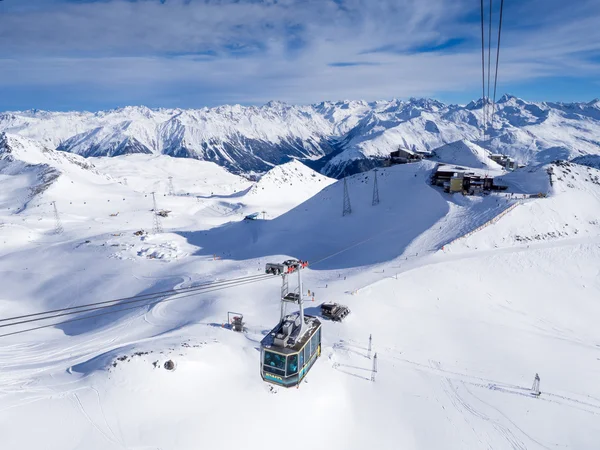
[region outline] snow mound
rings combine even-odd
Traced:
[[[293,192],[303,188],[303,190],[310,189],[315,193],[322,188],[336,181],[318,173],[297,160],[293,160],[289,162],[275,167],[265,174],[250,190],[248,195],[255,195],[260,193],[261,191],[273,188],[280,190]]]
[[[441,162],[482,169],[488,169],[496,171],[501,171],[502,167],[490,158],[490,152],[487,150],[469,141],[464,140],[460,140],[455,142],[444,145],[434,150],[435,159]]]
[[[181,258],[187,255],[180,250],[175,242],[166,242],[155,245],[144,246],[137,251],[137,256],[144,257],[150,259],[156,259],[166,261],[170,261]]]
[[[313,196],[326,187],[332,184],[337,180],[322,175],[296,160],[291,161],[275,167],[265,174],[240,200],[250,208],[258,208],[256,212],[266,210],[268,218],[277,217]]]

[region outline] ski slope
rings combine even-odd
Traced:
[[[600,359],[600,334],[596,323],[600,308],[600,225],[599,170],[574,164],[531,167],[501,176],[510,189],[501,195],[469,197],[447,195],[427,183],[434,164],[426,161],[378,170],[380,204],[372,206],[374,172],[347,177],[352,213],[342,218],[343,183],[319,176],[297,162],[277,167],[255,184],[202,163],[144,155],[93,160],[94,169],[75,177],[76,168],[47,162],[60,175],[27,203],[4,194],[0,211],[0,280],[0,317],[7,317],[262,273],[266,262],[297,256],[312,263],[304,273],[305,287],[313,293],[306,306],[310,315],[323,300],[345,303],[353,310],[345,323],[323,323],[323,354],[299,388],[288,390],[263,383],[258,372],[258,343],[279,319],[279,278],[165,302],[155,305],[0,338],[0,429],[3,449],[149,449],[174,450],[238,446],[250,450],[281,443],[288,448],[377,449],[482,448],[505,449],[595,449],[600,439],[600,388],[597,382]],[[17,158],[5,164],[0,186],[23,191],[32,180]],[[158,208],[172,211],[162,221],[164,233],[153,234],[150,189],[155,190]],[[248,332],[239,335],[222,327],[229,311],[243,312]],[[379,360],[375,382],[370,381],[372,362],[366,351],[370,334]],[[50,201],[58,204],[65,233],[55,234]],[[536,372],[541,376],[541,397],[532,397],[529,390]],[[268,220],[244,221],[242,216],[264,209]],[[175,196],[168,193],[168,177],[172,175]],[[168,359],[176,363],[174,372],[163,368]],[[298,434],[292,423],[312,432]],[[133,235],[142,228],[150,234]]]

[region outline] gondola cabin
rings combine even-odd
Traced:
[[[261,375],[264,381],[287,387],[299,385],[321,353],[321,323],[318,318],[297,313],[285,317],[275,328],[265,336],[261,342]]]

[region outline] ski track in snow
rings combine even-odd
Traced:
[[[467,413],[476,418],[488,423],[492,424],[493,428],[506,440],[513,449],[518,450],[526,450],[525,444],[520,440],[506,427],[481,411],[477,409],[465,400],[459,391],[462,386],[460,384],[456,385],[448,378],[444,378],[441,385],[444,392],[454,407],[463,414]],[[483,438],[482,434],[465,414],[464,420],[470,424],[474,433],[483,444]],[[491,447],[491,443],[486,443]]]
[[[118,445],[114,438],[110,436],[96,424],[96,423],[90,416],[83,405],[79,396],[77,393],[73,393],[74,399],[80,411],[85,418],[93,428],[97,431],[110,443],[114,445]]]
[[[595,399],[586,394],[579,394],[580,397],[597,400],[593,403],[570,396],[561,395],[546,391],[543,391],[541,397],[535,397],[531,395],[531,388],[508,384],[493,380],[450,370],[443,369],[440,362],[436,361],[429,361],[429,364],[421,363],[414,361],[385,354],[388,352],[382,352],[381,355],[386,356],[402,363],[415,370],[436,375],[443,378],[449,382],[454,381],[464,386],[470,386],[505,394],[519,395],[538,402],[543,401],[555,403],[577,409],[593,415],[600,415],[600,399]]]

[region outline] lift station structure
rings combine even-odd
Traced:
[[[289,260],[283,263],[284,269],[279,272],[282,278],[280,322],[261,340],[261,375],[264,381],[287,387],[291,387],[299,385],[321,353],[321,323],[318,318],[304,314],[302,283],[302,269],[307,265],[301,261]],[[295,272],[298,276],[298,285],[290,291],[289,277]],[[298,310],[287,314],[288,305],[297,305]],[[273,266],[280,266],[271,263],[267,265],[266,271],[271,273]]]

